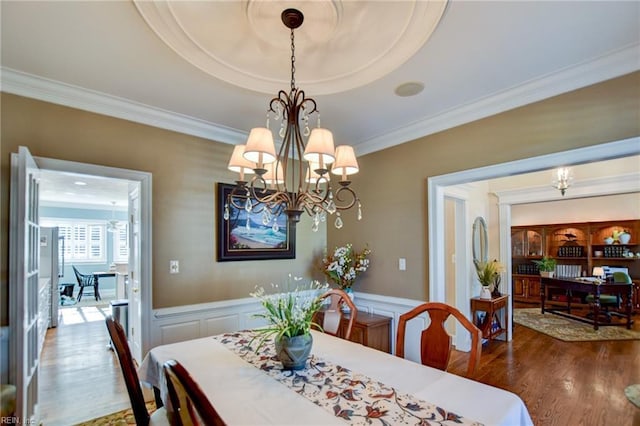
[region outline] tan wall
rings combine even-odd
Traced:
[[[231,146],[108,117],[10,95],[2,93],[1,166],[2,176],[0,222],[2,226],[0,266],[2,323],[7,324],[8,198],[10,154],[20,145],[28,146],[34,155],[146,171],[153,173],[153,305],[157,308],[247,296],[255,284],[282,280],[287,272],[309,275],[315,256],[320,256],[327,240],[329,248],[349,241],[359,250],[367,243],[372,250],[372,266],[356,283],[356,290],[392,296],[428,300],[428,290],[426,189],[428,177],[617,140],[640,135],[640,72],[626,76],[523,107],[359,158],[362,172],[352,178],[363,205],[363,220],[357,223],[354,211],[344,212],[345,226],[339,231],[329,225],[326,238],[322,232],[312,234],[307,220],[298,225],[298,255],[296,260],[215,263],[214,216],[214,183],[220,181],[232,182],[234,176],[225,169]],[[168,275],[168,259],[180,259],[181,275]],[[399,257],[407,258],[407,271],[398,271]]]
[[[355,222],[354,214],[345,214],[345,226],[340,232],[328,226],[328,246],[351,242],[357,247],[368,243],[372,251],[372,266],[357,282],[354,289],[378,294],[424,300],[428,300],[428,286],[427,179],[430,177],[628,138],[640,136],[640,72],[625,76],[539,102],[364,156],[359,159],[361,172],[352,179],[363,204],[363,221]],[[398,271],[397,261],[399,257],[407,257],[407,271]]]
[[[323,228],[317,233],[310,232],[311,220],[305,219],[298,224],[297,255],[296,260],[278,260],[231,262],[215,262],[215,239],[214,188],[216,182],[233,182],[235,175],[225,169],[233,146],[96,114],[2,93],[1,166],[2,179],[1,210],[2,237],[0,262],[2,323],[7,324],[8,240],[9,185],[10,175],[10,153],[17,151],[19,145],[27,146],[34,156],[44,157],[144,171],[152,173],[153,257],[153,307],[158,308],[246,297],[256,284],[281,283],[290,272],[296,275],[310,276],[315,259],[320,257],[326,244],[326,232]],[[173,276],[168,273],[169,259],[179,259],[181,273]]]

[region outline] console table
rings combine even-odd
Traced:
[[[356,319],[352,327],[350,339],[349,340],[384,352],[391,353],[390,335],[391,333],[391,317],[363,312],[358,312]],[[349,312],[343,315],[339,331],[339,335],[343,334],[347,326],[350,316]],[[323,311],[317,312],[319,324],[322,322],[324,315]]]
[[[471,298],[471,310],[472,320],[481,330],[483,334],[483,338],[491,340],[495,339],[499,335],[506,334],[508,327],[508,315],[506,311],[509,295],[503,295],[498,297],[489,299],[482,299],[478,297]],[[476,312],[485,312],[485,316],[479,324],[476,318]],[[502,321],[500,318],[502,315]]]

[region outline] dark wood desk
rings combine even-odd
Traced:
[[[542,314],[547,312],[583,322],[592,323],[595,330],[598,330],[599,325],[616,326],[626,325],[627,329],[630,329],[633,322],[631,318],[632,310],[633,284],[620,283],[607,283],[597,284],[593,282],[567,278],[547,278],[543,277],[541,280],[541,310]],[[558,288],[567,291],[576,291],[594,294],[593,313],[593,320],[571,314],[571,297],[567,297],[567,307],[561,307],[545,308],[545,304],[547,292],[551,288]],[[625,295],[624,300],[625,314],[626,322],[599,323],[598,321],[600,310],[600,294],[620,294]]]
[[[363,312],[358,312],[352,328],[351,335],[349,340],[384,352],[391,353],[391,343],[390,339],[391,331],[391,317]],[[339,335],[343,334],[350,318],[350,313],[344,313],[340,327]],[[324,316],[324,311],[318,311],[316,315],[318,316],[316,323],[321,324]]]

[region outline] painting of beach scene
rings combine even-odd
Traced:
[[[263,206],[258,205],[250,212],[238,207],[244,205],[247,199],[234,198],[235,205],[229,201],[233,185],[218,183],[217,193],[218,246],[217,261],[239,260],[286,259],[295,258],[295,227],[290,227],[286,213],[275,216],[265,214]],[[228,221],[224,219],[225,204],[229,205],[229,214]]]

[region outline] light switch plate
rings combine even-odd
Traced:
[[[179,273],[179,261],[177,260],[170,260],[170,274],[175,274]]]
[[[405,271],[406,269],[406,259],[404,258],[399,258],[398,266],[400,271]]]

